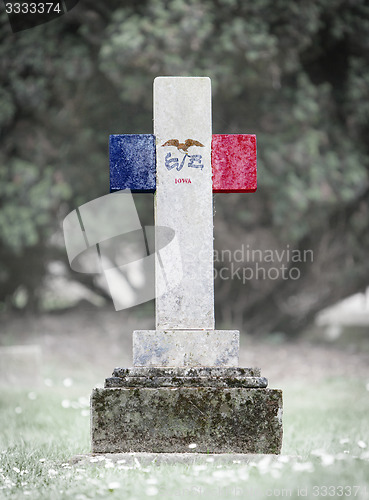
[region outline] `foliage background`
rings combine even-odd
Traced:
[[[64,262],[64,273],[69,273],[61,232],[61,221],[70,210],[108,192],[108,166],[107,143],[109,133],[152,133],[152,80],[159,75],[204,75],[212,77],[213,105],[213,133],[257,133],[258,142],[259,187],[256,195],[215,195],[215,248],[236,250],[243,244],[253,249],[313,249],[314,263],[289,263],[300,268],[301,280],[249,280],[245,286],[240,280],[216,281],[217,324],[240,327],[250,332],[283,332],[293,335],[309,324],[319,309],[366,287],[369,281],[368,261],[369,129],[369,8],[365,0],[308,0],[300,3],[287,0],[197,0],[105,1],[80,0],[79,5],[60,19],[13,35],[4,12],[0,16],[0,301],[3,312],[22,306],[23,311],[40,311],[44,286],[53,262]],[[141,218],[150,218],[152,198],[139,201]],[[103,294],[92,277],[74,274],[73,279],[83,280],[84,284]]]

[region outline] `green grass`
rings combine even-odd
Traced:
[[[63,387],[45,388],[34,392],[10,390],[0,392],[0,498],[63,499],[137,499],[154,497],[162,499],[187,498],[215,499],[250,498],[254,499],[276,497],[303,498],[338,497],[364,499],[369,498],[368,470],[369,462],[369,393],[366,388],[366,381],[342,378],[311,385],[298,381],[284,386],[284,444],[280,460],[258,459],[247,465],[239,463],[224,465],[209,461],[199,465],[156,465],[144,466],[138,462],[131,466],[107,461],[70,465],[71,456],[89,453],[88,387]]]

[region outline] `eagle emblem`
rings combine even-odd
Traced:
[[[184,143],[180,143],[178,139],[172,139],[165,142],[162,146],[162,147],[167,146],[173,146],[177,147],[178,150],[181,150],[187,154],[188,150],[189,147],[194,146],[204,147],[204,145],[198,141],[196,140],[191,139],[187,139]]]

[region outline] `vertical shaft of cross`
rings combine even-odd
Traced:
[[[170,284],[177,282],[180,265],[165,266],[163,274],[160,259],[161,249],[160,232],[157,236],[156,245],[158,249],[156,280],[157,297],[156,302],[156,330],[175,329],[193,330],[200,329],[214,329],[213,251],[213,213],[212,190],[211,147],[212,132],[211,121],[211,83],[209,78],[195,77],[157,77],[154,83],[154,133],[156,137],[157,168],[155,204],[155,226],[167,226],[174,230],[178,241],[182,262],[183,277],[178,285],[171,289]],[[159,294],[167,285],[167,290],[163,295]]]

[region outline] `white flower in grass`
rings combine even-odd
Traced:
[[[212,474],[213,478],[218,479],[227,480],[233,482],[237,481],[237,475],[235,470],[233,469],[223,469],[221,470],[214,470]]]
[[[223,478],[225,476],[225,472],[227,471],[221,470],[216,470],[212,472],[212,476],[215,478]]]
[[[14,484],[10,479],[11,478],[5,477],[4,482],[5,487],[10,488],[13,486],[15,486],[15,482]]]
[[[357,443],[360,448],[364,449],[368,446],[367,445],[364,441],[360,440]]]
[[[28,398],[31,400],[36,400],[37,398],[37,394],[34,392],[29,392],[28,394]]]
[[[345,460],[347,459],[347,455],[343,452],[344,453],[337,453],[339,454],[335,455],[335,459],[338,460]]]
[[[48,472],[49,477],[54,477],[59,473],[54,469],[49,469]]]
[[[206,462],[210,463],[214,462],[214,458],[212,457],[208,457],[206,460]]]
[[[105,466],[105,468],[114,468],[114,463],[110,461],[106,461]]]
[[[318,456],[322,456],[326,454],[325,450],[321,449],[316,449],[311,452],[311,455]]]
[[[150,486],[150,487],[146,489],[146,495],[149,496],[156,496],[158,494],[159,490],[154,486]]]
[[[190,449],[194,449],[198,446],[197,445],[196,443],[192,443],[188,445],[188,448]]]
[[[126,463],[126,460],[125,459],[121,459],[117,461],[117,464],[121,464]]]
[[[349,442],[349,438],[341,438],[339,441],[339,443],[343,445],[344,444],[350,443]]]
[[[63,380],[63,385],[66,387],[71,387],[73,385],[73,381],[72,379],[68,377]]]
[[[146,480],[147,484],[154,485],[158,483],[158,480],[154,477],[150,477]]]
[[[243,467],[238,470],[238,475],[239,479],[243,481],[247,481],[249,478],[249,472],[247,468],[248,467]]]
[[[116,481],[114,482],[115,481],[108,483],[108,487],[109,491],[113,491],[120,488],[121,486],[122,485],[118,482]]]
[[[257,467],[259,471],[261,474],[265,474],[269,471],[271,463],[272,458],[269,456],[265,456],[257,463]]]
[[[207,465],[203,464],[201,464],[195,465],[197,464],[193,465],[193,470],[196,471],[200,471],[207,470]]]
[[[272,464],[273,469],[281,470],[283,467],[284,466],[283,463],[276,461]]]
[[[90,403],[89,398],[83,396],[78,398],[78,401],[81,407],[89,407],[90,405]]]
[[[14,411],[15,411],[16,414],[21,414],[23,410],[22,409],[22,408],[18,406],[19,407],[16,407]]]
[[[271,469],[270,473],[273,478],[275,479],[279,479],[281,476],[281,472],[279,470],[275,469]]]
[[[26,490],[22,493],[27,496],[32,494],[31,493],[31,492],[27,490]]]
[[[96,457],[92,457],[90,460],[91,463],[95,463],[100,461],[100,459]]]
[[[16,467],[13,467],[13,471],[17,472],[15,473],[20,473],[20,469]]]
[[[321,456],[321,464],[324,466],[328,466],[332,465],[335,461],[335,457],[332,455],[329,454],[325,454]]]
[[[71,402],[68,400],[66,399],[61,402],[61,406],[64,408],[69,408],[71,406]]]
[[[81,416],[86,417],[88,417],[90,415],[90,411],[86,409],[82,409],[84,410],[81,410]]]
[[[40,464],[41,463],[43,463],[47,460],[44,458],[43,458],[39,459]]]
[[[307,462],[301,463],[302,462],[297,462],[292,465],[292,469],[297,472],[313,472],[314,470],[313,464],[311,462]]]

